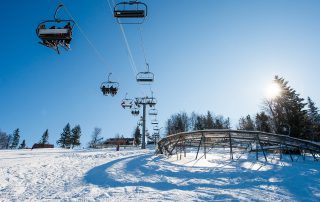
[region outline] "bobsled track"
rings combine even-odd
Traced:
[[[283,154],[289,154],[292,161],[294,160],[293,155],[301,155],[304,160],[306,155],[311,155],[316,162],[320,159],[320,144],[313,142],[284,135],[255,131],[230,130],[228,129],[215,129],[211,130],[205,130],[179,133],[167,136],[159,141],[157,151],[158,154],[172,155],[175,154],[182,156],[183,153],[186,157],[187,149],[197,151],[196,158],[197,160],[200,149],[203,151],[205,159],[208,151],[214,152],[213,147],[221,147],[228,148],[230,153],[230,158],[233,159],[233,155],[235,151],[240,149],[250,152],[255,152],[257,160],[260,152],[263,155],[266,162],[268,153],[278,153],[281,159]]]

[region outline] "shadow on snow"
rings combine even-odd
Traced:
[[[209,168],[202,168],[193,170],[192,168],[180,165],[174,165],[168,162],[163,161],[161,157],[155,157],[154,159],[152,154],[129,157],[114,160],[105,164],[93,168],[86,173],[84,177],[84,182],[102,187],[115,187],[138,186],[147,187],[162,191],[177,189],[178,190],[193,190],[209,188],[224,190],[253,190],[262,190],[266,193],[274,193],[274,190],[265,188],[275,186],[286,192],[281,192],[277,191],[277,194],[289,196],[295,199],[306,200],[310,200],[310,197],[320,199],[319,195],[315,196],[314,193],[320,192],[320,175],[319,173],[320,167],[318,163],[305,163],[299,162],[293,163],[288,166],[283,166],[275,164],[263,162],[264,166],[271,166],[271,169],[265,171],[253,170],[241,167],[241,163],[248,162],[248,160],[240,160],[231,161],[230,165],[234,166],[234,169],[217,170]],[[124,180],[117,180],[106,171],[117,164],[123,165],[119,171],[118,175],[130,175],[138,177],[139,182],[132,182]],[[219,191],[219,198],[222,197],[232,199],[230,195],[222,195]],[[177,180],[171,181],[167,179],[174,178]],[[249,193],[241,193],[246,195],[250,198]],[[178,169],[174,172],[172,168]],[[152,181],[146,179],[153,179]]]

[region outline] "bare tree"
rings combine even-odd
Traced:
[[[88,144],[89,148],[97,148],[97,145],[101,144],[103,139],[104,138],[100,137],[102,129],[97,127],[95,128],[94,129],[91,140]]]

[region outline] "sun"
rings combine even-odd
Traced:
[[[269,84],[266,89],[266,94],[267,98],[272,99],[273,99],[280,95],[281,94],[281,90],[280,86],[276,83],[272,82],[274,83]]]

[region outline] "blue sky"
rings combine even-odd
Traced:
[[[234,126],[242,115],[253,114],[260,110],[266,88],[276,74],[282,76],[305,98],[309,95],[319,106],[320,99],[318,78],[320,74],[320,29],[319,25],[320,15],[320,2],[316,0],[259,0],[183,0],[148,0],[149,9],[148,18],[142,27],[144,44],[150,68],[155,74],[155,82],[152,86],[158,104],[160,128],[164,126],[166,119],[172,114],[180,111],[204,113],[208,110],[230,117]],[[0,66],[0,130],[10,133],[16,128],[20,128],[22,139],[26,139],[28,146],[37,141],[48,127],[51,143],[55,143],[67,122],[73,126],[80,123],[83,131],[82,142],[84,146],[89,140],[94,127],[101,127],[105,138],[112,137],[117,133],[130,137],[138,119],[119,106],[127,91],[130,97],[142,96],[150,94],[150,87],[138,85],[135,81],[135,74],[130,65],[124,42],[118,25],[112,17],[106,0],[62,1],[103,58],[101,59],[76,27],[71,45],[72,50],[58,55],[54,52],[38,44],[38,39],[34,31],[41,20],[51,19],[58,2],[50,0],[32,1],[33,2],[13,0],[2,3],[0,16],[3,20],[1,29],[2,43]],[[124,26],[138,71],[144,71],[144,59],[137,26]],[[106,79],[109,72],[113,72],[112,79],[120,82],[120,91],[116,97],[104,97],[99,90],[100,83]],[[69,17],[62,9],[61,17]]]

